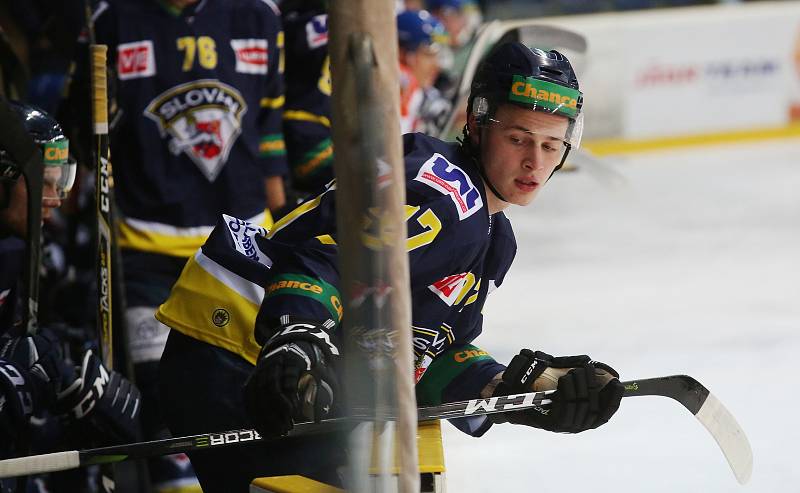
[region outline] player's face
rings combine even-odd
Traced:
[[[567,132],[569,121],[566,117],[541,112],[507,104],[500,107],[481,134],[482,163],[487,176],[492,184],[505,199],[508,204],[527,205],[533,200],[561,160],[565,150],[563,139]],[[487,190],[491,200],[494,196],[491,191]],[[500,205],[500,210],[506,206]]]
[[[426,88],[432,87],[440,71],[438,56],[438,49],[432,45],[424,45],[417,49],[409,58],[409,66],[421,87]]]
[[[27,207],[28,197],[25,178],[21,176],[9,191],[10,194],[8,207],[0,212],[0,233],[4,230],[13,234],[21,238],[27,238],[28,228],[27,222],[28,218]],[[58,196],[56,186],[45,176],[42,192],[42,220],[47,221],[52,215],[52,210],[61,206],[61,200]]]

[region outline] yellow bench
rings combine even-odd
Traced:
[[[419,467],[421,475],[423,492],[438,492],[443,490],[445,468],[441,430],[441,425],[439,421],[431,421],[419,423],[417,436]],[[257,478],[251,482],[250,493],[344,493],[344,490],[301,476],[292,475]],[[398,472],[397,466],[395,466],[394,473]],[[395,456],[395,465],[397,460]]]

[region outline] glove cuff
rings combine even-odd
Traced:
[[[493,396],[506,395],[513,393],[525,392],[532,391],[533,384],[536,380],[551,364],[553,357],[546,353],[539,351],[534,351],[527,349],[522,349],[519,354],[512,359],[505,371],[503,375],[503,380],[494,391]]]
[[[326,357],[332,360],[340,357],[340,352],[333,337],[332,331],[336,324],[333,320],[329,319],[323,322],[316,320],[301,319],[288,315],[280,316],[277,324],[273,325],[273,334],[262,347],[260,358],[276,348],[290,342],[306,341],[314,344],[322,350]]]
[[[6,399],[4,407],[8,406],[14,419],[27,420],[36,410],[33,405],[38,400],[34,397],[35,391],[31,385],[32,379],[28,373],[9,362],[0,359],[0,394],[15,395],[17,398]]]

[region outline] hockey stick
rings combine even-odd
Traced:
[[[96,277],[97,287],[97,298],[96,326],[101,359],[107,370],[111,371],[114,365],[113,342],[113,292],[112,288],[113,258],[112,186],[109,141],[107,77],[107,45],[96,45],[92,13],[87,0],[84,4],[87,18],[87,29],[90,42],[89,53],[91,86],[93,148],[92,153],[96,173],[95,194],[97,225]],[[115,475],[113,463],[100,468],[100,480],[102,491],[112,493],[116,488]]]
[[[648,395],[656,395],[668,397],[677,401],[692,413],[713,437],[725,456],[739,484],[746,484],[751,477],[753,465],[753,456],[750,444],[743,430],[732,415],[710,391],[694,378],[683,374],[628,382],[623,382],[625,386],[625,397]]]
[[[113,370],[112,293],[112,235],[111,198],[107,103],[106,84],[106,46],[92,44],[90,50],[92,69],[92,89],[94,146],[93,153],[96,169],[96,199],[98,247],[96,261],[98,300],[97,324],[102,360],[108,370]]]
[[[711,434],[717,442],[728,461],[738,481],[743,484],[749,480],[752,470],[752,452],[746,436],[734,418],[720,402],[702,384],[686,374],[624,382],[625,390],[624,397],[651,395],[668,397],[677,401],[690,411]],[[264,439],[254,430],[232,430],[219,433],[212,433],[79,451],[75,450],[0,461],[0,478],[69,469],[95,464],[111,463],[128,459],[202,450],[230,445],[255,443]],[[552,403],[549,397],[554,391],[545,391],[449,403],[419,408],[418,417],[419,421],[460,418],[527,409]],[[295,436],[345,430],[358,422],[358,416],[347,418],[337,418],[316,423],[302,423],[295,426],[289,436]],[[362,419],[375,419],[365,412]],[[382,416],[389,421],[393,416]]]

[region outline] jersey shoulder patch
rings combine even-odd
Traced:
[[[235,68],[235,72],[250,74],[267,74],[268,70],[268,43],[267,39],[252,39],[231,39],[230,44],[235,56],[236,63]]]
[[[482,208],[484,204],[480,193],[466,172],[459,167],[449,161],[441,153],[435,153],[423,163],[414,179],[429,186],[445,195],[449,196],[455,205],[460,220],[466,219]]]
[[[327,45],[328,40],[327,14],[321,14],[313,17],[309,20],[305,27],[308,46],[310,49],[314,49]]]
[[[120,44],[117,47],[117,75],[120,80],[124,80],[150,77],[156,75],[155,56],[153,43],[150,39]]]

